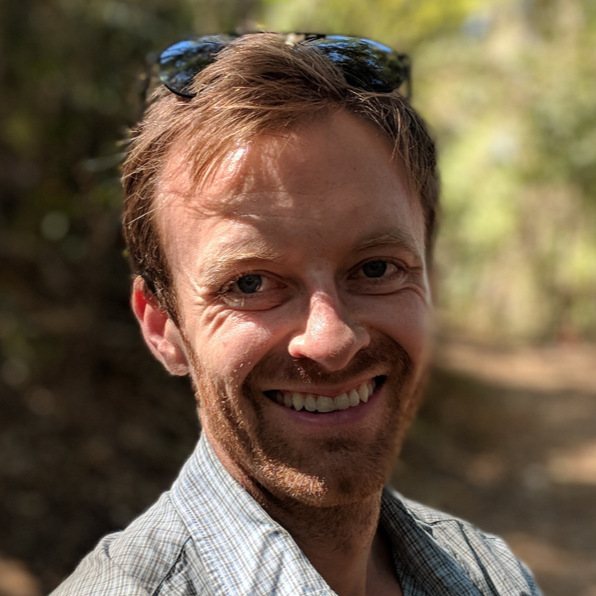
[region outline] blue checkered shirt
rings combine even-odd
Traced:
[[[123,531],[106,536],[52,596],[234,596],[295,596],[299,595],[328,596],[335,594],[310,563],[287,531],[273,520],[226,471],[203,436],[193,454],[170,491],[162,495],[158,502]],[[380,522],[391,539],[395,569],[405,596],[536,596],[540,594],[529,573],[499,538],[482,533],[467,523],[405,499],[387,488],[383,493]]]

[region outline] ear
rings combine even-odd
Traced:
[[[139,323],[146,343],[153,354],[165,367],[171,374],[183,376],[188,374],[190,369],[189,362],[180,331],[164,310],[159,305],[156,299],[147,290],[144,282],[141,277],[136,277],[133,284],[131,302],[133,311]]]

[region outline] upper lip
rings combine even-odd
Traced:
[[[340,385],[336,385],[332,387],[324,386],[311,385],[299,387],[284,387],[280,386],[264,391],[271,391],[276,390],[284,392],[295,392],[305,394],[313,394],[333,398],[348,392],[354,389],[358,389],[363,383],[371,383],[378,375],[371,375],[356,381],[351,381]]]

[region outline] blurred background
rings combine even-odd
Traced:
[[[123,527],[168,487],[196,442],[199,433],[190,388],[184,380],[168,378],[145,349],[128,307],[130,277],[119,232],[120,200],[118,172],[127,132],[141,114],[147,57],[190,34],[262,29],[364,35],[411,54],[414,62],[414,103],[428,122],[440,147],[443,184],[442,230],[437,249],[437,350],[426,402],[394,472],[394,484],[408,496],[449,511],[505,537],[535,573],[547,596],[596,596],[596,14],[593,0],[178,0],[2,0],[0,10],[0,596],[38,596],[56,586],[103,534]]]

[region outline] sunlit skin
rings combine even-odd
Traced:
[[[384,537],[377,527],[381,491],[415,410],[429,355],[430,296],[425,258],[424,217],[402,162],[380,130],[339,110],[282,135],[264,136],[229,156],[211,180],[198,188],[190,183],[182,147],[178,147],[162,180],[158,202],[158,219],[174,280],[180,319],[179,329],[136,282],[132,303],[149,347],[173,374],[191,374],[197,390],[202,428],[226,469],[288,530],[325,580],[339,595],[401,594]],[[376,387],[368,403],[329,413],[298,412],[273,400],[276,390],[333,397],[371,382]]]

